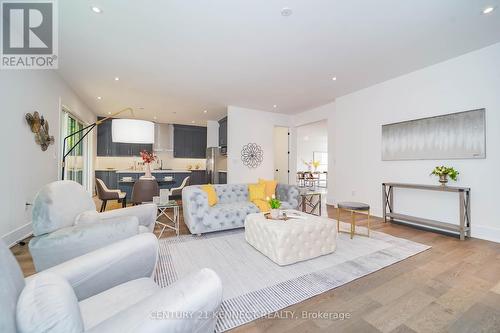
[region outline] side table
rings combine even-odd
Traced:
[[[162,229],[158,237],[159,240],[166,228],[172,229],[176,232],[176,236],[179,236],[179,206],[175,200],[171,200],[166,203],[160,203],[156,204],[158,212],[155,223],[161,226]],[[165,216],[168,220],[166,223],[159,220],[161,216]],[[173,212],[173,216],[171,218],[167,213],[170,208]]]
[[[299,205],[298,210],[306,213],[318,216],[321,216],[322,211],[321,210],[321,193],[317,192],[306,192],[300,194]]]

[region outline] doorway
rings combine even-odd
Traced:
[[[288,127],[275,127],[274,130],[274,178],[278,183],[285,184],[289,184],[290,164],[289,166],[290,146],[290,136]]]

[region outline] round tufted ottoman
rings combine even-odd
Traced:
[[[327,218],[319,217],[293,210],[295,214],[301,215],[305,218],[297,219],[290,219],[286,221],[267,220],[262,213],[255,213],[247,215],[245,222],[245,238],[247,242],[278,265],[288,265],[297,262],[306,260],[334,252],[336,248],[337,234],[337,230],[334,221]]]

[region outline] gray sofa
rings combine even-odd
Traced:
[[[255,213],[259,212],[257,206],[248,200],[248,184],[228,184],[224,185],[214,185],[215,190],[218,198],[218,203],[210,208],[207,195],[199,186],[189,186],[184,188],[182,192],[183,213],[185,222],[192,234],[199,234],[216,231],[243,227],[246,216],[251,213]],[[299,190],[297,186],[292,185],[278,184],[276,190],[276,196],[282,203],[281,209],[296,209],[299,204]]]

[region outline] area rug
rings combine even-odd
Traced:
[[[246,242],[244,236],[244,228],[228,231],[205,234],[201,236],[187,235],[160,240],[160,249],[159,262],[156,274],[156,281],[163,287],[167,286],[186,275],[205,267],[213,269],[221,277],[223,288],[223,300],[216,327],[216,332],[222,332],[244,324],[342,285],[410,257],[431,248],[425,245],[373,231],[370,238],[358,236],[351,240],[348,234],[341,233],[338,238],[337,248],[334,253],[283,267],[277,265]],[[344,223],[341,228],[350,227]]]

